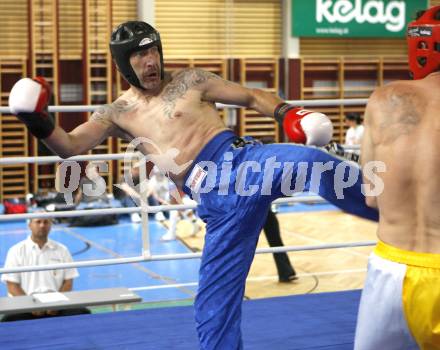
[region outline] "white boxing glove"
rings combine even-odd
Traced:
[[[301,119],[301,125],[304,132],[306,136],[306,145],[312,145],[320,147],[327,145],[331,141],[333,134],[333,126],[331,120],[324,114],[317,112],[313,112],[308,114]]]
[[[326,145],[331,141],[333,134],[333,126],[331,120],[324,114],[317,112],[307,110],[290,105],[286,103],[281,103],[276,108],[274,113],[275,119],[281,123],[290,141],[303,144],[321,147]]]
[[[32,134],[38,138],[44,139],[51,135],[55,127],[52,119],[47,112],[47,106],[50,98],[51,92],[50,86],[44,78],[40,77],[34,78],[36,79],[24,78],[15,83],[9,95],[9,105],[11,112],[17,116],[27,127]]]

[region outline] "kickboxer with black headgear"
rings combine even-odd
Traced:
[[[367,207],[361,189],[361,173],[355,163],[347,163],[314,146],[324,146],[331,140],[333,133],[332,123],[327,116],[290,105],[274,95],[260,89],[247,88],[201,69],[189,68],[169,73],[165,72],[163,58],[166,47],[155,29],[145,22],[131,21],[119,25],[111,35],[110,48],[116,65],[131,87],[111,104],[99,108],[87,121],[68,133],[56,126],[51,133],[38,134],[51,149],[64,158],[86,152],[110,136],[120,137],[136,145],[140,151],[185,192],[198,201],[198,215],[208,224],[201,264],[198,292],[195,302],[195,316],[201,349],[242,349],[241,310],[246,278],[255,252],[257,242],[272,200],[296,191],[312,189],[332,203],[350,213],[371,219],[377,220],[377,211]],[[302,145],[275,144],[263,145],[251,138],[239,138],[225,125],[216,108],[215,102],[252,108],[261,115],[273,117],[283,125],[291,141]],[[17,97],[24,92],[12,90],[10,104],[17,115],[23,111],[39,113],[34,104],[22,105]],[[28,89],[24,99],[37,99],[38,89]],[[314,163],[318,164],[317,176],[313,175]]]
[[[159,32],[147,23],[138,21],[130,21],[121,24],[113,31],[110,42],[110,50],[117,67],[120,72],[130,85],[135,86],[141,89],[144,89],[130,62],[130,57],[132,54],[152,48],[157,48],[160,58],[160,78],[164,80],[164,67],[162,45]]]

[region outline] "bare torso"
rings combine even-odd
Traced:
[[[156,164],[161,171],[168,174],[180,188],[191,164],[201,150],[214,136],[227,129],[216,109],[214,102],[237,105],[250,108],[263,115],[272,116],[276,106],[283,101],[277,96],[259,89],[247,88],[236,83],[225,80],[214,74],[197,68],[189,68],[171,74],[165,74],[163,81],[158,77],[158,64],[153,65],[149,63],[152,59],[159,60],[157,51],[152,54],[140,55],[139,62],[135,58],[138,74],[144,81],[145,91],[132,87],[113,103],[102,107],[95,111],[87,122],[81,124],[68,133],[58,126],[44,141],[49,148],[62,157],[66,158],[86,152],[103,142],[109,136],[120,137],[129,141],[145,154],[146,160]]]
[[[386,163],[386,172],[379,174],[384,183],[384,191],[377,198],[377,203],[380,213],[378,236],[381,240],[402,249],[434,253],[440,253],[440,112],[440,74],[433,74],[422,80],[396,82],[378,90],[370,99],[367,114],[369,133],[372,143],[372,159]]]
[[[111,121],[115,126],[113,135],[121,137],[129,141],[136,141],[136,138],[145,138],[138,149],[153,159],[155,155],[159,155],[162,161],[167,153],[174,148],[175,150],[169,154],[171,158],[170,163],[165,165],[164,171],[171,170],[169,174],[174,182],[180,186],[188,168],[183,169],[178,173],[172,170],[175,166],[172,159],[175,155],[174,162],[180,166],[194,160],[202,148],[217,134],[227,128],[218,113],[214,103],[203,101],[202,92],[195,88],[200,78],[184,71],[182,71],[172,76],[166,76],[168,81],[157,96],[142,96],[131,89],[126,92],[111,105],[112,113],[105,113],[111,117]]]

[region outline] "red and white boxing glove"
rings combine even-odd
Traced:
[[[42,139],[49,137],[52,133],[55,127],[52,119],[48,113],[47,108],[51,93],[50,85],[48,83],[44,78],[40,77],[33,78],[35,79],[24,78],[15,83],[9,95],[9,105],[11,112],[17,116],[27,127],[30,132],[36,137]]]
[[[280,103],[275,109],[274,113],[275,119],[283,125],[284,130],[291,141],[297,143],[321,147],[326,145],[331,141],[333,133],[333,126],[331,120],[324,114],[299,108],[286,103]]]

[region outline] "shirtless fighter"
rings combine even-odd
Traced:
[[[369,259],[368,271],[359,311],[354,350],[375,350],[440,349],[440,133],[440,6],[436,6],[419,15],[418,19],[409,24],[407,34],[409,53],[409,67],[414,81],[397,81],[377,89],[370,98],[365,113],[365,132],[362,146],[361,159],[363,163],[373,160],[382,161],[386,166],[386,172],[381,176],[384,183],[384,191],[378,197],[367,197],[367,204],[379,209],[380,219],[377,233],[379,242]]]
[[[145,141],[137,147],[151,159],[156,157],[161,163],[162,171],[167,172],[178,186],[198,201],[198,215],[208,224],[201,264],[198,292],[195,302],[195,316],[201,349],[242,349],[240,322],[246,277],[253,259],[257,241],[272,201],[286,194],[291,184],[300,184],[306,191],[312,187],[324,198],[346,211],[370,219],[377,220],[377,211],[366,206],[361,190],[362,177],[354,163],[345,163],[318,148],[292,145],[263,145],[252,140],[239,138],[227,129],[219,116],[214,103],[234,104],[252,108],[262,114],[274,117],[281,122],[294,142],[323,146],[331,140],[333,126],[325,115],[299,109],[285,103],[278,97],[260,90],[246,88],[199,69],[186,69],[170,74],[164,71],[162,48],[159,33],[145,22],[131,21],[119,25],[112,34],[110,45],[113,58],[120,72],[130,84],[131,88],[113,103],[100,109],[85,123],[68,133],[53,124],[44,112],[47,99],[47,86],[42,80],[22,79],[11,91],[10,108],[28,127],[31,133],[42,140],[61,157],[68,157],[88,151],[109,136],[118,136],[133,142],[141,138]],[[313,161],[321,164],[319,176],[312,176]],[[163,155],[171,155],[169,165],[164,165]],[[180,171],[182,164],[191,164],[184,170]]]

